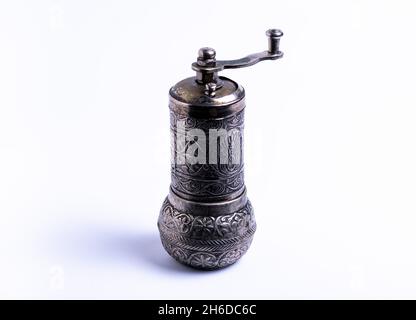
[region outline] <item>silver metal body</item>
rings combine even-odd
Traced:
[[[223,61],[215,61],[215,51],[210,48],[202,48],[199,52],[198,61],[191,66],[198,73],[195,77],[184,79],[171,88],[169,95],[172,158],[170,191],[161,208],[158,223],[162,244],[168,253],[179,262],[192,267],[206,270],[222,268],[235,263],[249,248],[256,230],[256,225],[253,209],[247,197],[244,178],[243,139],[245,99],[244,88],[228,78],[218,76],[217,72],[227,68],[236,68],[249,66],[263,60],[274,60],[283,56],[278,47],[280,37],[284,35],[278,30],[268,30],[269,50],[237,60]],[[208,153],[212,153],[217,147],[200,138],[212,134],[213,130],[230,133],[226,138],[225,150],[215,153],[216,162],[200,161],[200,163],[178,162],[181,152],[188,149],[195,143],[207,148]],[[201,137],[193,141],[183,139],[182,135],[193,131],[199,132]],[[201,159],[208,158],[195,151]],[[219,158],[227,160],[221,162]]]

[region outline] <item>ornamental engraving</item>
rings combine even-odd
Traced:
[[[256,226],[253,210],[249,201],[239,210],[230,214],[222,215],[217,217],[207,216],[196,216],[176,210],[166,197],[161,209],[158,222],[162,243],[167,252],[175,259],[180,262],[196,268],[205,269],[215,269],[224,267],[234,263],[247,251],[252,241]]]
[[[223,119],[200,119],[182,116],[171,111],[171,172],[172,188],[180,193],[198,197],[208,197],[225,196],[241,190],[244,186],[243,155],[243,131],[244,109],[234,115]]]
[[[181,212],[175,209],[170,202],[166,198],[161,209],[159,220],[159,227],[164,229],[169,232],[183,236],[186,236],[196,240],[204,240],[227,239],[241,236],[255,229],[256,224],[251,204],[248,200],[244,207],[234,213],[223,215],[217,217],[209,216],[195,216],[191,214]]]

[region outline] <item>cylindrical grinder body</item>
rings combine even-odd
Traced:
[[[182,264],[201,269],[217,269],[233,264],[247,251],[252,241],[256,226],[253,210],[247,197],[244,181],[243,141],[245,97],[244,89],[235,82],[224,77],[219,77],[218,87],[213,89],[201,84],[194,77],[183,80],[172,87],[169,93],[171,144],[171,182],[170,191],[162,206],[158,221],[158,225],[163,246],[170,255]]]

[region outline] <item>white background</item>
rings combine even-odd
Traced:
[[[155,298],[199,299],[218,298],[416,298],[416,87],[416,7],[412,1],[66,1],[2,1],[0,5],[0,298]],[[216,272],[199,272],[179,265],[166,254],[159,241],[156,220],[170,183],[168,90],[176,82],[193,74],[190,66],[201,46],[214,46],[218,59],[231,59],[266,49],[267,39],[264,33],[267,28],[281,28],[285,34],[281,41],[283,60],[263,62],[251,68],[223,72],[246,87],[247,102],[245,131],[246,185],[256,213],[258,228],[252,247],[241,261],[228,269]]]

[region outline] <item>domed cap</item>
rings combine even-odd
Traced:
[[[244,109],[244,99],[245,93],[243,87],[228,78],[223,77],[219,77],[221,85],[219,89],[215,83],[203,84],[198,83],[195,77],[190,77],[179,82],[170,89],[170,108],[177,113],[200,118],[211,118],[224,117]]]
[[[179,102],[190,105],[197,106],[219,106],[231,104],[241,100],[244,96],[244,89],[238,84],[236,82],[224,77],[219,77],[221,81],[221,86],[218,87],[217,83],[200,84],[197,82],[195,77],[190,77],[179,82],[170,89],[170,96]]]

